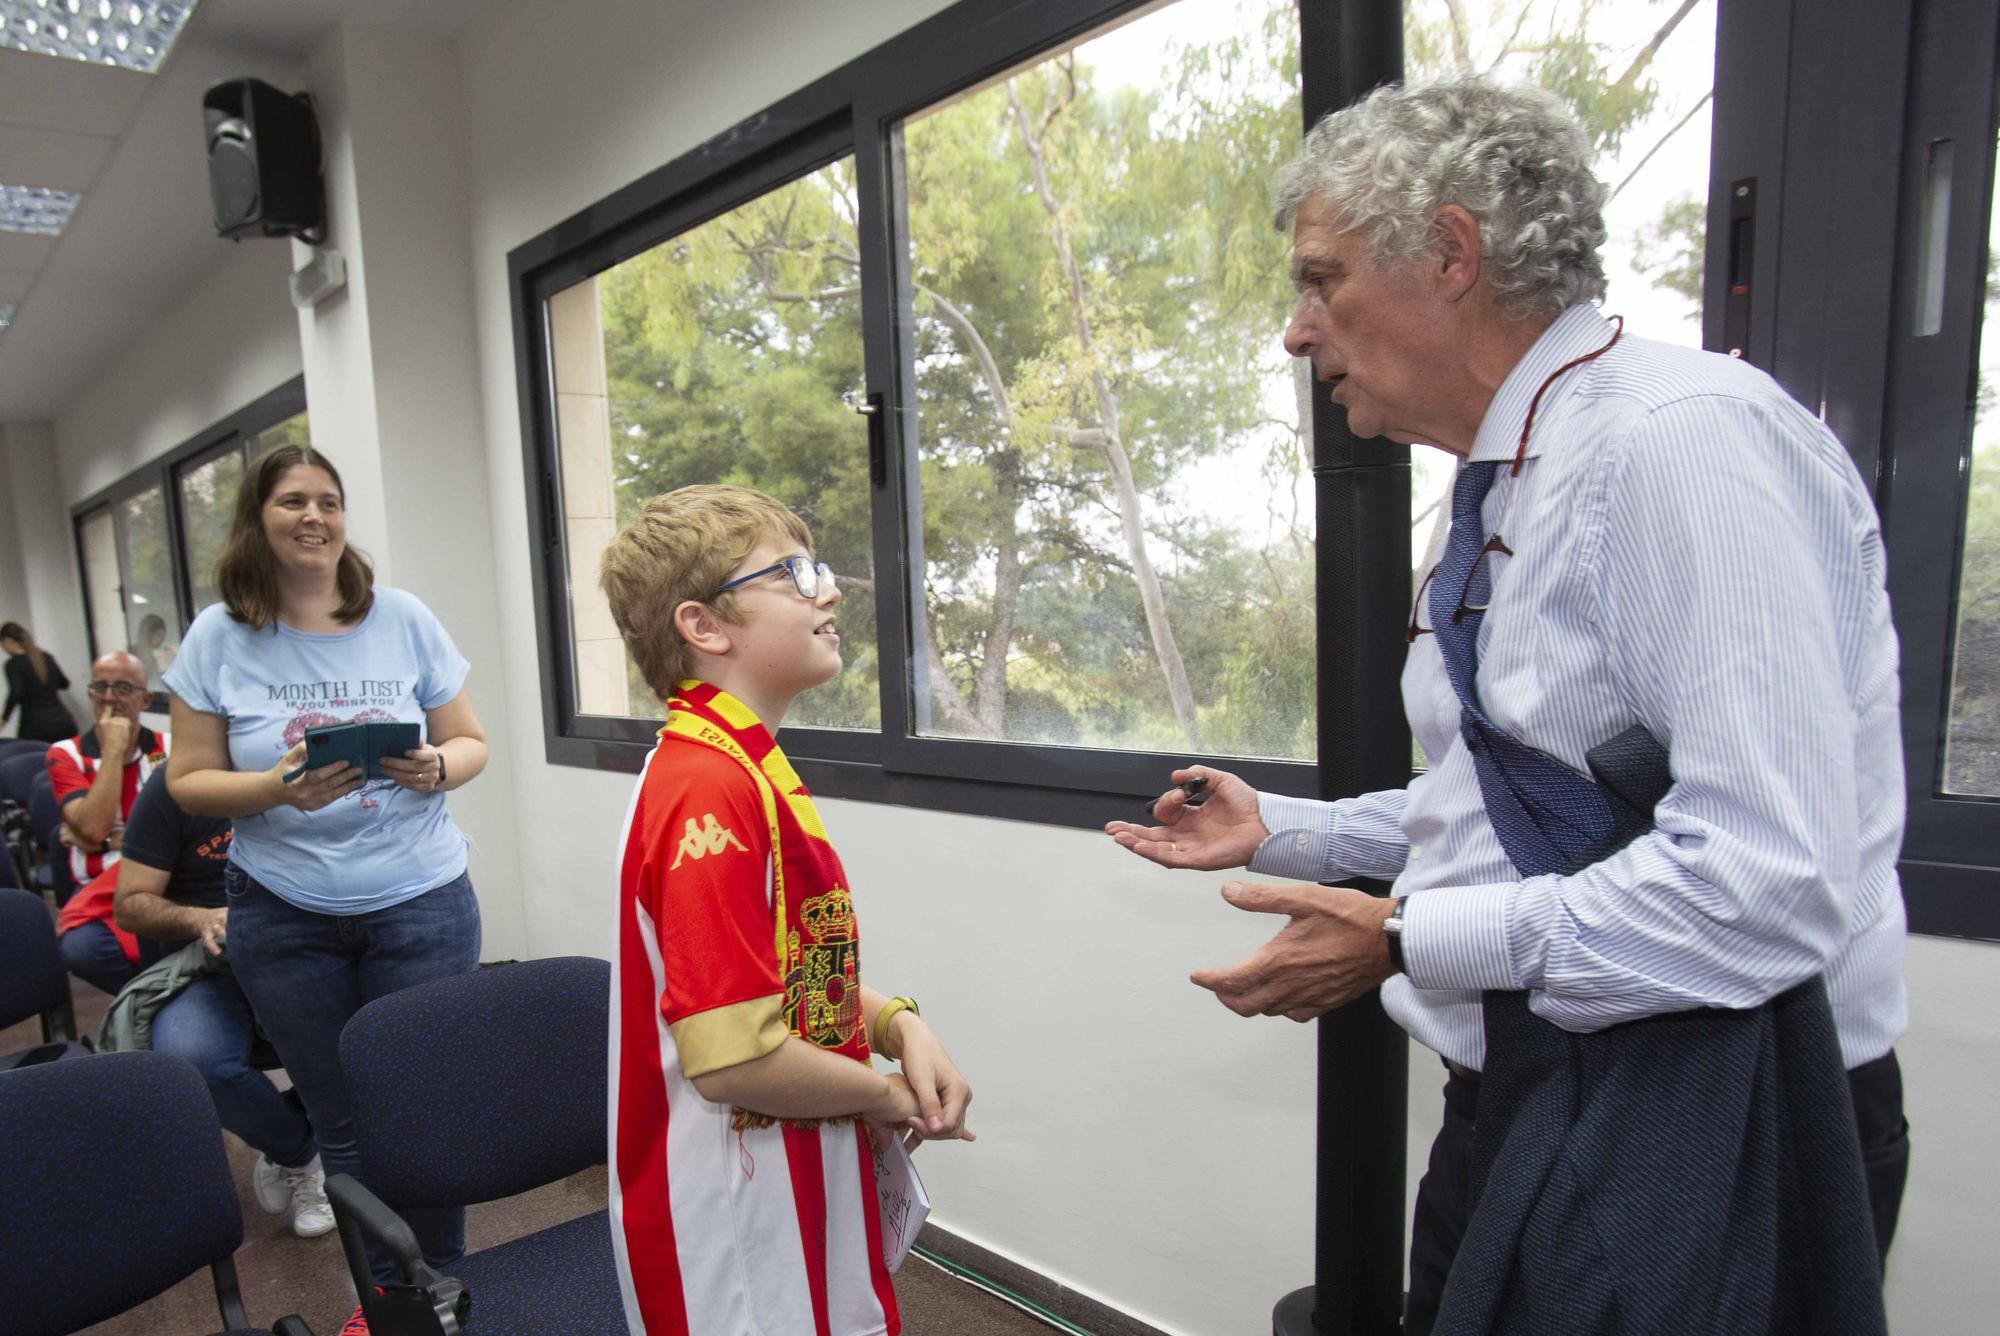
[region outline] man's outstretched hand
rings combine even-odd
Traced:
[[[1244,865],[1269,835],[1259,815],[1256,790],[1236,775],[1203,766],[1194,766],[1172,772],[1173,787],[1154,802],[1152,809],[1157,824],[1148,826],[1122,821],[1109,822],[1104,829],[1118,844],[1149,860],[1172,869],[1216,870]],[[1199,806],[1189,806],[1189,796],[1179,785],[1196,777],[1204,778],[1209,798]]]
[[[1290,916],[1290,921],[1265,945],[1232,966],[1193,972],[1190,981],[1215,993],[1226,1006],[1241,1015],[1282,1015],[1303,1023],[1349,1003],[1384,982],[1393,972],[1383,924],[1395,902],[1351,889],[1301,884],[1253,884],[1230,881],[1221,888],[1224,899],[1241,910]]]

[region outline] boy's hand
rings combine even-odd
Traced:
[[[890,1127],[906,1125],[917,1118],[919,1106],[909,1084],[901,1074],[889,1074],[884,1077],[886,1090],[875,1104],[861,1111],[862,1120],[872,1125]]]
[[[972,1090],[929,1025],[913,1011],[904,1010],[892,1021],[904,1079],[915,1096],[920,1113],[908,1123],[910,1148],[925,1139],[947,1139],[976,1140],[976,1135],[965,1127],[967,1109],[972,1097]]]

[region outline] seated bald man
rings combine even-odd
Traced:
[[[58,921],[62,954],[67,970],[106,992],[115,993],[139,966],[136,944],[122,943],[109,926],[124,827],[143,784],[168,755],[169,737],[141,726],[140,717],[151,696],[142,661],[122,649],[101,655],[93,662],[88,688],[96,719],[91,729],[50,747],[46,761],[55,799],[64,819],[59,837],[69,849],[71,874],[80,889],[64,907]]]

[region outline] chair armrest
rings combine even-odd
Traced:
[[[439,1274],[425,1261],[410,1225],[351,1175],[337,1174],[326,1177],[326,1190],[336,1218],[349,1270],[371,1331],[379,1336],[462,1336],[469,1316],[470,1297],[457,1279]],[[370,1241],[388,1249],[402,1282],[383,1293],[374,1282],[367,1252]]]
[[[435,1277],[424,1261],[421,1250],[409,1225],[368,1189],[347,1173],[326,1176],[325,1185],[336,1219],[356,1290],[372,1290],[374,1283],[365,1250],[371,1241],[388,1250],[406,1284],[422,1284]]]

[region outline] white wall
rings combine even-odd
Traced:
[[[13,486],[4,439],[0,437],[0,498],[6,498],[0,505],[0,622],[12,620],[31,625],[23,554],[13,510]]]
[[[67,499],[60,482],[55,429],[47,422],[12,422],[0,427],[0,453],[4,453],[8,486],[0,520],[12,527],[19,554],[19,572],[27,607],[9,615],[24,622],[42,647],[55,653],[74,683],[86,682],[89,656],[80,581],[67,510]]]
[[[62,500],[65,509],[187,440],[300,374],[302,367],[296,322],[287,294],[288,248],[262,240],[236,244],[216,239],[217,262],[211,271],[165,319],[140,332],[124,355],[68,407],[55,422]]]

